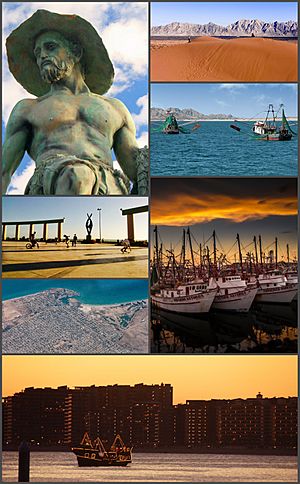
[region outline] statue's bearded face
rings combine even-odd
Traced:
[[[40,35],[36,40],[34,50],[34,54],[43,80],[48,83],[54,83],[70,75],[75,64],[74,56],[73,56],[68,42],[59,32],[47,32]]]

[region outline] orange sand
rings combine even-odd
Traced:
[[[195,38],[190,44],[185,41],[151,40],[151,81],[158,81],[259,81],[280,82],[284,81],[297,82],[297,41],[285,41],[261,38],[221,39],[206,36]]]

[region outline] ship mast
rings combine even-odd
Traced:
[[[258,265],[258,257],[257,246],[257,242],[256,237],[255,235],[253,239],[255,250],[255,256],[256,268]]]
[[[217,256],[216,241],[216,237],[215,230],[213,230],[213,261],[215,269],[216,271],[217,261]]]
[[[287,249],[287,257],[288,267],[289,265],[289,245],[288,243],[286,247]]]
[[[263,267],[262,256],[262,246],[261,235],[259,235],[259,244],[260,258],[260,262],[261,268]]]
[[[278,264],[278,240],[276,236],[275,238],[275,268],[277,268]]]
[[[156,225],[154,229],[155,239],[155,248],[156,264],[157,270],[159,270],[159,257],[158,240],[158,234],[157,227]]]
[[[237,241],[238,245],[239,257],[240,261],[241,273],[243,273],[243,267],[242,254],[240,245],[240,241],[239,234],[237,234]]]
[[[192,263],[193,267],[194,277],[196,277],[196,270],[195,266],[194,257],[192,246],[190,231],[189,227],[187,230],[187,232],[189,243],[190,248]]]

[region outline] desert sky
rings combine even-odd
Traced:
[[[222,356],[216,355],[208,356],[196,355],[188,356],[184,355],[160,356],[156,355],[136,356],[70,356],[3,356],[3,396],[11,395],[28,387],[55,387],[65,385],[70,387],[79,386],[125,384],[133,385],[139,383],[150,384],[171,383],[174,389],[174,403],[184,403],[187,399],[242,398],[255,397],[259,390],[265,397],[281,396],[285,397],[297,395],[297,356],[256,356],[252,355],[234,356]]]
[[[262,235],[263,249],[267,250],[277,236],[279,244],[279,256],[285,256],[286,244],[290,245],[290,255],[296,258],[297,242],[297,188],[296,179],[292,178],[173,178],[153,178],[151,185],[151,224],[159,226],[159,232],[163,243],[167,246],[171,244],[175,245],[181,238],[183,228],[190,227],[193,235],[199,243],[208,238],[215,229],[225,251],[228,251],[234,242],[237,233],[240,234],[242,243],[246,246],[252,242],[254,236]]]

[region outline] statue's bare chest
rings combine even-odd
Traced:
[[[118,128],[118,124],[121,120],[119,115],[110,104],[104,100],[92,98],[88,96],[76,96],[58,95],[49,97],[36,103],[30,114],[30,123],[38,130],[47,131],[51,131],[68,126],[77,126],[91,128],[95,128],[104,134]]]

